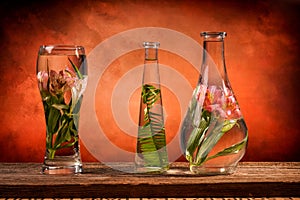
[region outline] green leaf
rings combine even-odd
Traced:
[[[76,135],[76,137],[78,136],[78,132],[77,129],[78,131],[78,126],[79,116],[77,115],[75,115],[73,119],[69,124],[69,128],[71,132],[71,135],[75,137]]]
[[[69,106],[65,104],[52,104],[52,107],[56,108],[56,109],[61,111],[61,110],[65,109],[63,110],[68,110],[69,108]]]
[[[198,143],[201,137],[202,132],[203,133],[200,128],[195,128],[191,133],[191,134],[188,140],[186,150],[186,157],[189,162],[192,162],[193,160],[193,155],[195,151],[198,146]]]
[[[144,157],[145,165],[152,166],[161,166],[165,164],[168,160],[166,151],[166,147],[165,132],[163,118],[162,110],[158,112],[151,111],[153,106],[160,98],[160,90],[149,84],[145,84],[142,88],[141,99],[142,99],[142,103],[146,105],[145,109],[143,110],[144,120],[143,118],[144,125],[139,127],[138,135],[138,139],[139,147],[138,152]]]
[[[52,107],[49,107],[49,113],[47,119],[47,126],[48,132],[52,133],[52,134],[56,132],[58,128],[58,124],[57,121],[59,120],[60,116],[60,111]]]
[[[83,98],[83,96],[80,96],[80,97],[73,108],[72,113],[75,114],[79,113]]]
[[[64,134],[64,140],[67,141],[71,141],[72,137],[72,133],[70,127],[71,122],[70,124],[69,122],[69,127],[65,128],[67,129]]]
[[[223,121],[224,120],[215,118],[216,119],[212,119],[211,123],[211,127],[209,127],[205,137],[202,143],[199,147],[197,152],[195,164],[198,165],[202,164],[205,160],[207,156],[209,153],[220,139],[223,135],[225,133],[221,131],[223,126]]]
[[[58,147],[57,150],[64,148],[73,147],[71,146],[75,145],[75,143],[79,140],[76,140],[70,143],[67,143],[63,145]]]
[[[63,120],[61,125],[58,131],[57,130],[57,135],[55,139],[54,147],[56,150],[59,146],[60,147],[61,144],[67,141],[65,137],[66,137],[68,129],[68,122],[67,120]]]
[[[192,161],[191,157],[192,158],[194,154],[197,149],[201,144],[205,137],[205,134],[208,128],[208,126],[210,122],[210,115],[207,114],[207,111],[203,111],[202,113],[201,120],[199,126],[199,127],[194,128],[194,129],[191,133],[187,142],[186,153],[187,158],[191,163]]]
[[[155,165],[157,166],[160,165],[160,160],[159,155],[157,152],[156,146],[154,144],[153,136],[151,131],[150,124],[147,124],[142,127],[139,128],[138,137],[138,141],[140,144],[140,151],[142,156],[143,156],[146,166]]]
[[[55,155],[56,150],[50,148],[46,149],[48,150],[49,154],[48,153],[49,159],[53,159]]]
[[[227,132],[232,129],[237,122],[237,120],[235,119],[231,120],[225,120],[223,125],[222,132],[225,132],[223,133]]]
[[[83,75],[82,75],[77,67],[72,61],[69,57],[68,59],[72,66],[79,78],[79,79],[83,79]]]
[[[248,136],[246,137],[239,143],[233,145],[219,152],[214,155],[207,158],[206,161],[220,156],[225,156],[233,154],[236,154],[247,144]]]

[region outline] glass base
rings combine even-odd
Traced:
[[[168,166],[167,168],[157,167],[136,167],[135,170],[136,173],[140,173],[155,174],[160,174],[166,172],[168,170]]]
[[[49,159],[45,158],[42,168],[42,173],[45,174],[73,174],[82,173],[83,169],[82,170],[82,165],[80,157],[76,156],[57,156],[53,159]]]
[[[198,166],[192,165],[190,166],[190,170],[193,174],[206,175],[208,176],[213,175],[226,175],[233,174],[236,170],[236,166],[225,166],[221,167],[215,166]]]
[[[43,165],[42,169],[42,173],[45,174],[75,174],[82,173],[83,169],[82,171],[82,167],[81,165],[73,166],[49,166]]]

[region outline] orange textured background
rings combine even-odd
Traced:
[[[17,3],[13,0],[6,3],[1,2],[0,15],[0,59],[0,162],[42,162],[45,144],[45,125],[42,105],[36,81],[35,70],[37,51],[41,44],[79,44],[85,46],[87,54],[100,43],[106,39],[120,32],[141,27],[160,27],[174,30],[185,34],[195,40],[200,42],[199,32],[208,30],[227,32],[225,51],[227,69],[232,86],[238,100],[249,130],[249,146],[243,161],[300,161],[299,131],[300,121],[300,109],[298,96],[300,71],[299,64],[299,30],[300,25],[299,18],[300,2],[295,0],[279,1],[177,1],[136,1],[132,0],[116,1],[95,1],[91,0],[83,1],[53,1],[25,3]],[[81,147],[83,161],[96,161],[83,144]],[[174,121],[168,121],[167,133],[173,134],[180,121],[177,117]],[[195,86],[198,75],[191,69],[183,72]],[[162,62],[175,65],[183,61],[174,62],[174,57],[162,54]],[[124,57],[114,64],[122,67]],[[176,117],[177,108],[169,112]],[[121,146],[123,139],[117,138]]]

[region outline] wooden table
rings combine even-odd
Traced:
[[[44,175],[40,173],[41,167],[41,163],[0,163],[0,197],[3,198],[144,198],[211,198],[216,197],[227,198],[247,198],[264,197],[268,198],[275,197],[292,197],[299,200],[300,194],[300,163],[296,162],[242,162],[235,173],[231,175],[211,176],[202,176],[194,175],[189,173],[187,163],[172,163],[171,168],[166,174],[156,175],[147,175],[128,173],[114,169],[127,169],[132,166],[128,163],[112,163],[112,168],[99,163],[84,163],[84,173],[77,175]]]

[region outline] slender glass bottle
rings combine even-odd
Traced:
[[[149,173],[161,173],[169,168],[168,158],[166,146],[166,141],[163,110],[161,94],[160,81],[158,58],[158,52],[159,42],[144,42],[143,45],[145,49],[144,71],[143,72],[142,88],[140,105],[139,124],[137,141],[137,145],[135,162],[136,172]]]
[[[230,174],[234,172],[238,163],[244,155],[246,150],[248,137],[248,131],[237,101],[229,82],[226,70],[224,54],[224,44],[225,32],[202,32],[201,35],[204,40],[203,45],[204,49],[203,54],[203,61],[201,67],[201,72],[197,86],[194,91],[191,101],[181,128],[181,146],[186,158],[190,164],[190,169],[193,173],[209,175],[210,174]]]

